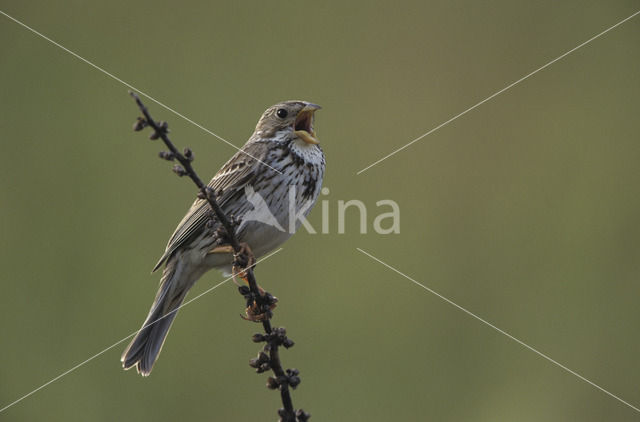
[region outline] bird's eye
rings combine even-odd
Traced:
[[[278,117],[283,119],[287,117],[288,113],[286,109],[281,108],[277,110],[276,113]]]

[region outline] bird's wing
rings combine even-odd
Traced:
[[[218,203],[223,210],[230,199],[244,194],[244,187],[253,182],[258,171],[263,172],[269,172],[274,171],[260,162],[266,155],[267,144],[261,142],[252,142],[245,145],[242,150],[237,152],[216,174],[208,184],[215,192]],[[168,243],[165,251],[153,270],[155,271],[179,248],[195,234],[200,232],[208,220],[211,209],[207,201],[202,199],[196,199],[190,209],[176,228]]]

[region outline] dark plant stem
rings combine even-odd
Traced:
[[[296,388],[300,381],[297,369],[284,370],[281,363],[279,352],[279,345],[287,348],[292,347],[294,343],[286,337],[286,331],[282,328],[272,328],[270,320],[276,300],[273,296],[259,288],[253,271],[255,260],[250,249],[238,241],[235,230],[235,223],[223,211],[217,201],[214,190],[210,186],[204,184],[193,168],[193,152],[185,147],[184,154],[179,151],[168,137],[168,124],[164,122],[156,122],[150,115],[148,110],[136,93],[130,91],[130,95],[134,98],[144,118],[139,118],[134,127],[137,132],[147,126],[151,127],[154,131],[150,137],[153,140],[160,138],[169,150],[168,152],[161,152],[159,157],[171,161],[176,160],[181,164],[174,167],[173,171],[180,176],[188,175],[199,189],[198,197],[207,200],[217,219],[223,227],[226,241],[234,250],[234,266],[240,267],[249,286],[240,287],[240,292],[247,300],[247,311],[249,316],[249,309],[258,309],[250,311],[253,317],[247,318],[262,323],[265,334],[257,334],[252,337],[255,342],[266,342],[263,350],[256,359],[250,360],[250,365],[255,368],[258,373],[271,369],[275,376],[268,379],[267,386],[272,389],[279,389],[283,406],[278,412],[282,422],[303,422],[309,419],[310,415],[301,409],[296,411],[293,405],[289,387]]]

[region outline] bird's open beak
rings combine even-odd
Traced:
[[[322,107],[318,105],[309,103],[297,114],[294,126],[294,133],[305,142],[309,144],[319,144],[319,141],[316,139],[313,127],[314,112]]]

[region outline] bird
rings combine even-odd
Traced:
[[[295,100],[282,102],[267,108],[260,118],[251,137],[220,169],[208,184],[213,191],[222,210],[235,221],[238,241],[248,245],[257,259],[280,246],[294,233],[315,203],[321,190],[325,168],[325,157],[314,130],[315,112],[322,107],[313,103]],[[120,357],[124,369],[134,368],[143,376],[149,376],[160,353],[172,323],[190,288],[209,270],[217,269],[228,275],[232,273],[233,254],[215,252],[224,248],[225,239],[206,199],[197,198],[171,235],[164,253],[152,271],[164,266],[159,287],[153,303],[142,326]]]

